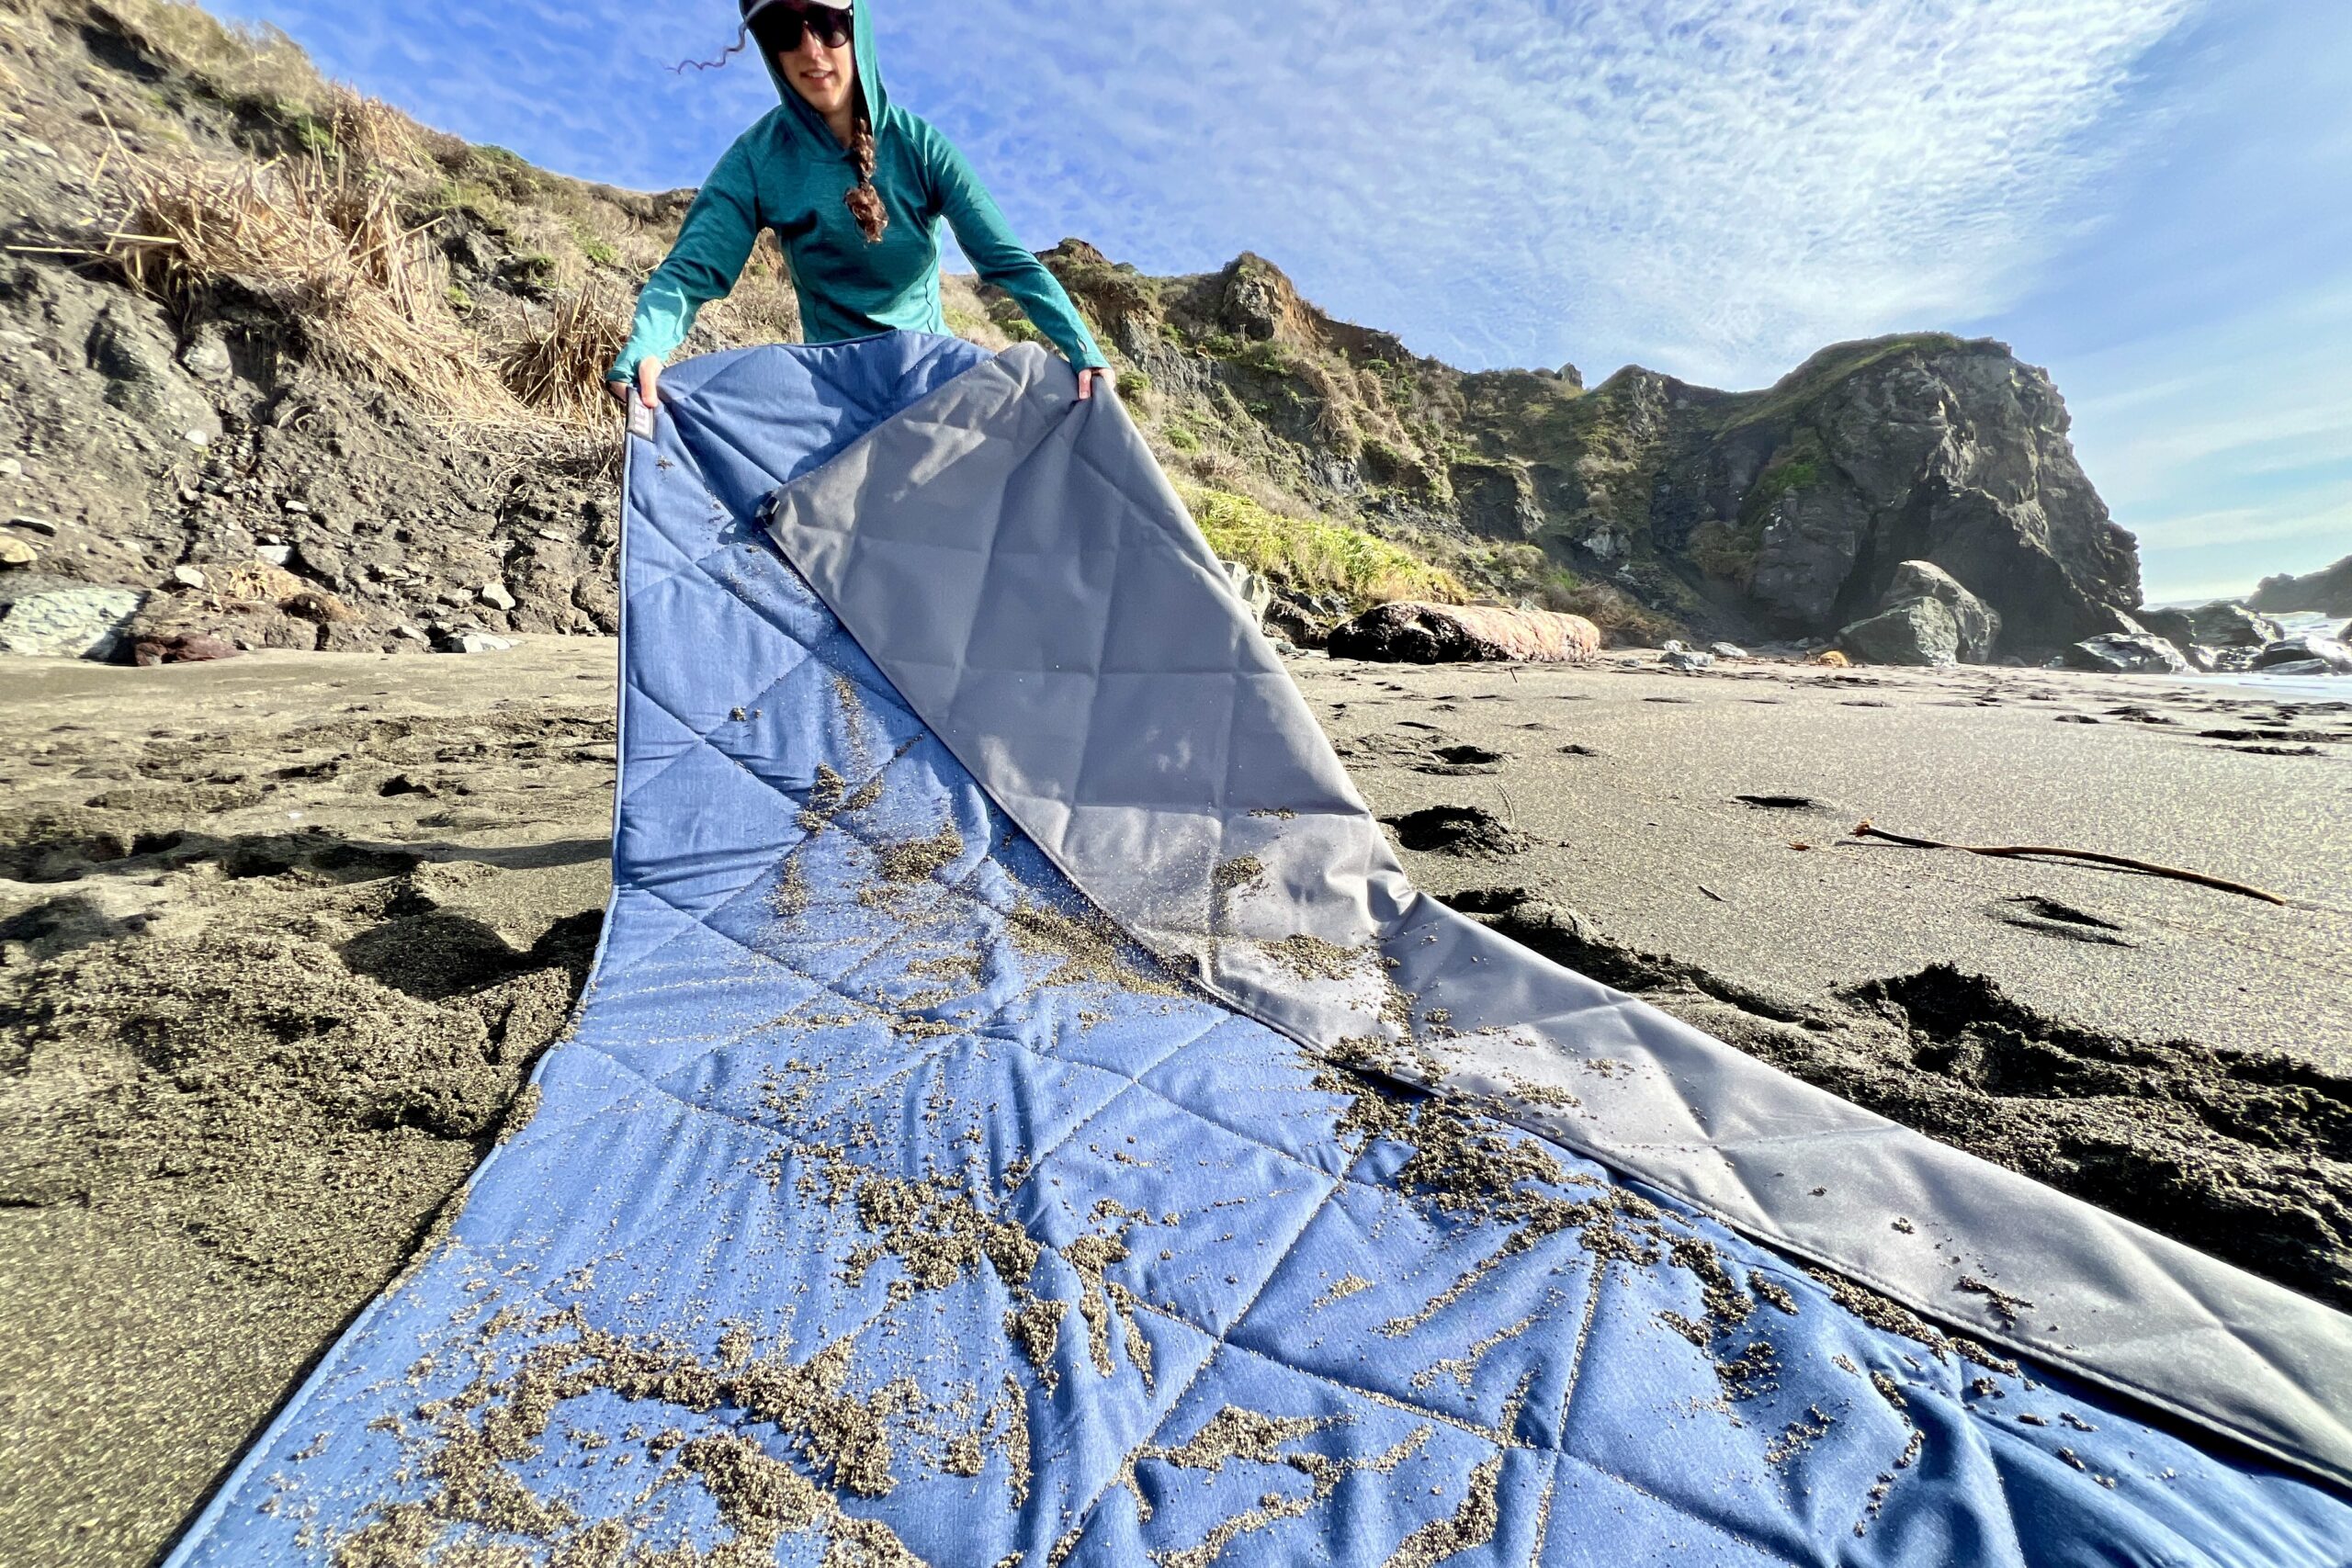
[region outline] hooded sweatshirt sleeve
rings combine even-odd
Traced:
[[[730,292],[746,265],[760,229],[756,168],[748,136],[738,141],[720,160],[691,204],[673,250],[639,292],[631,336],[607,373],[610,380],[634,379],[639,362],[649,356],[667,359],[687,336],[702,306]]]
[[[1016,299],[1032,321],[1078,368],[1104,368],[1109,364],[1074,304],[1053,273],[1021,243],[968,164],[947,139],[926,122],[912,120],[933,195],[964,253],[983,280],[1002,288]]]

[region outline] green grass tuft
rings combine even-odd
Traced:
[[[1222,558],[1244,565],[1296,592],[1336,593],[1360,604],[1409,599],[1462,604],[1471,596],[1457,578],[1396,546],[1359,530],[1277,513],[1242,496],[1218,490],[1182,487],[1181,494],[1211,546]]]

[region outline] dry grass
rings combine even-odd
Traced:
[[[495,421],[519,411],[503,386],[483,363],[448,306],[447,265],[401,223],[396,193],[388,184],[351,175],[347,162],[317,159],[228,167],[187,158],[147,159],[117,149],[118,175],[130,198],[129,222],[110,242],[109,254],[135,285],[175,298],[199,296],[215,277],[230,276],[307,324],[322,354],[345,370],[479,421]]]
[[[413,173],[424,171],[431,163],[425,130],[407,114],[386,103],[338,84],[330,89],[331,106],[329,123],[335,146],[363,168],[382,173]]]
[[[266,24],[223,23],[187,0],[36,0],[52,12],[68,16],[90,10],[113,19],[121,30],[225,99],[292,105],[325,112],[333,92],[301,47],[281,30]]]
[[[681,355],[765,343],[797,343],[803,334],[797,298],[789,279],[787,264],[771,231],[763,231],[733,292],[704,308],[691,337],[681,350]]]
[[[1690,630],[1675,617],[1650,608],[1627,592],[1609,583],[1583,581],[1550,589],[1542,595],[1546,607],[1566,613],[1579,615],[1595,623],[1604,634],[1605,646],[1657,647],[1668,637],[1690,637]]]
[[[118,149],[114,166],[130,214],[107,252],[136,286],[173,298],[198,298],[217,278],[231,277],[302,321],[317,351],[338,370],[408,396],[458,424],[526,433],[608,435],[614,420],[602,385],[605,370],[627,336],[630,303],[614,283],[594,276],[547,312],[522,319],[494,345],[461,325],[450,303],[448,266],[420,230],[402,225],[397,186],[375,173],[388,161],[425,156],[412,121],[351,94],[337,127],[368,155],[227,166],[187,158],[146,159]]]
[[[592,276],[577,290],[561,297],[550,310],[527,316],[497,352],[498,371],[504,385],[525,407],[576,426],[604,430],[614,423],[613,404],[605,386],[605,373],[629,336],[634,302],[617,287],[600,276]]]

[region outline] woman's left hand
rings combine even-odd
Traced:
[[[1080,369],[1078,373],[1078,397],[1080,400],[1091,400],[1095,383],[1098,378],[1106,389],[1115,391],[1115,378],[1113,371],[1107,367]]]

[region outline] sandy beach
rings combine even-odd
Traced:
[[[33,1563],[141,1562],[153,1555],[345,1323],[394,1275],[491,1141],[531,1060],[557,1032],[586,971],[606,893],[615,655],[607,639],[539,637],[478,658],[280,654],[150,671],[12,660],[0,698],[0,1045],[10,1069],[0,1097],[0,1532]],[[2015,671],[1838,671],[1758,661],[1685,678],[1615,653],[1590,668],[1389,667],[1302,657],[1291,668],[1421,885],[1540,947],[1805,1076],[2340,1303],[2352,1295],[2352,703],[2226,686]],[[1846,839],[1860,820],[1940,840],[2103,849],[2263,886],[2284,906],[2113,870],[1923,852]]]
[[[1374,808],[1385,817],[1445,805],[1487,811],[1518,830],[1529,847],[1503,857],[1406,852],[1409,870],[1430,892],[1521,885],[1577,908],[1618,944],[1679,958],[1740,985],[1801,998],[1945,962],[1994,977],[2017,1001],[2086,1030],[2287,1054],[2339,1074],[2352,1069],[2352,701],[2280,700],[2256,687],[2034,671],[1824,670],[1760,661],[1684,678],[1613,653],[1597,669],[1374,666],[1308,658],[1292,667]],[[2285,908],[2161,879],[2086,866],[1928,853],[1845,837],[1863,819],[1907,835],[1984,845],[2044,844],[2143,858],[2264,886],[2290,901]],[[1464,745],[1502,756],[1499,763],[1449,764],[1440,753]]]

